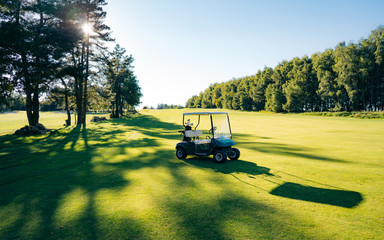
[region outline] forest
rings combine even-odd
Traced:
[[[346,111],[384,111],[384,26],[380,26],[372,31],[368,38],[362,39],[357,43],[349,43],[341,42],[333,49],[327,49],[323,52],[316,53],[311,56],[298,57],[280,62],[275,68],[265,67],[254,75],[235,79],[225,82],[212,84],[203,92],[188,99],[185,107],[194,108],[220,108],[251,111],[291,112]]]
[[[138,80],[133,71],[133,57],[111,37],[111,28],[105,24],[106,12],[103,8],[107,3],[103,0],[38,0],[34,1],[0,0],[0,111],[19,109],[26,110],[29,126],[39,124],[39,110],[65,109],[68,114],[67,125],[71,125],[71,111],[75,111],[78,119],[77,124],[85,124],[87,111],[110,111],[112,117],[120,117],[126,109],[130,109],[139,104],[142,95]]]

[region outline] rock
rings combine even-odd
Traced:
[[[44,125],[43,125],[39,123],[38,123],[34,126],[36,127],[41,130],[43,130],[41,131],[47,130]]]
[[[106,117],[102,117],[94,116],[91,120],[91,122],[97,122],[107,120]]]
[[[30,133],[33,135],[40,135],[45,133],[45,131],[38,126],[36,125],[37,126],[32,126],[30,129]]]
[[[29,126],[27,125],[15,131],[14,135],[22,136],[39,135],[44,134],[49,131],[45,126],[39,123],[34,126]]]

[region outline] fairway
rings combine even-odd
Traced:
[[[6,134],[13,133],[18,129],[28,124],[27,116],[25,111],[13,111],[15,112],[0,113],[0,135]],[[40,112],[40,121],[43,125],[49,129],[55,129],[59,128],[64,125],[65,121],[67,118],[67,114],[63,112],[54,111],[50,112]],[[93,116],[105,116],[108,114],[92,113],[88,113],[87,122],[90,122]],[[75,122],[75,116],[72,112],[71,117],[72,124],[76,123]]]
[[[143,110],[138,117],[108,120],[98,123],[90,123],[82,127],[67,127],[43,136],[21,137],[6,135],[0,136],[0,239],[384,239],[384,120],[375,120],[311,116],[296,114],[276,114],[229,111],[233,137],[241,153],[240,159],[218,164],[210,158],[189,157],[183,161],[175,157],[175,145],[183,138],[178,131],[182,129],[182,112],[202,110],[183,109],[179,110]],[[18,123],[17,129],[24,124],[17,114],[0,115],[1,133],[11,132],[4,124]],[[62,114],[62,121],[50,125],[58,127],[63,124],[66,115]]]

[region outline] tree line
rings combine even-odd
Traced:
[[[321,111],[384,111],[384,26],[379,26],[366,39],[362,39],[357,43],[340,43],[333,49],[328,49],[323,52],[315,53],[310,57],[306,56],[279,63],[275,68],[266,67],[258,71],[255,75],[231,80],[227,82],[210,85],[205,91],[188,99],[185,107],[194,108],[219,108],[249,110],[257,111],[264,110],[275,112],[298,112]]]
[[[54,102],[58,105],[63,104],[68,114],[67,124],[71,124],[70,109],[76,110],[78,120],[76,124],[84,124],[86,120],[86,112],[91,108],[111,109],[113,118],[123,115],[123,109],[132,108],[140,103],[141,93],[137,78],[134,74],[132,64],[134,60],[132,56],[127,54],[125,49],[117,44],[112,51],[106,45],[114,42],[110,35],[110,29],[104,22],[106,14],[103,8],[107,3],[103,0],[38,0],[34,1],[20,0],[0,0],[0,105],[5,106],[10,105],[15,102],[15,98],[25,97],[25,107],[29,125],[36,125],[39,121],[39,114],[41,102],[48,101]]]

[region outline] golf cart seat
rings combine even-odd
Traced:
[[[186,130],[185,132],[185,136],[190,138],[194,138],[197,137],[202,136],[202,130]]]
[[[194,143],[197,144],[210,144],[211,142],[211,140],[209,139],[205,139],[201,140],[195,140]]]

